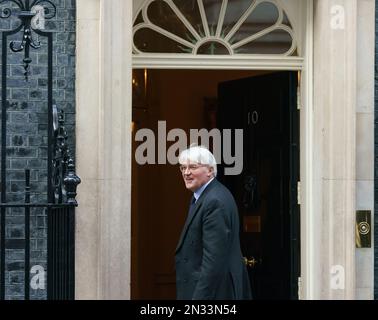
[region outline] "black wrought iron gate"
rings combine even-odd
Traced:
[[[20,247],[24,248],[24,298],[29,300],[31,287],[36,280],[31,278],[31,274],[39,272],[38,282],[47,279],[47,299],[74,299],[74,234],[76,198],[76,188],[80,181],[75,172],[74,162],[67,143],[67,135],[64,125],[64,111],[59,111],[53,103],[53,34],[33,28],[32,20],[36,13],[33,9],[36,6],[43,7],[47,19],[56,16],[56,7],[51,0],[0,0],[0,5],[6,2],[10,5],[0,11],[1,18],[5,19],[15,15],[21,20],[20,25],[14,29],[2,33],[1,88],[1,197],[0,208],[1,212],[0,221],[0,299],[6,299],[5,288],[7,272],[6,264],[7,244],[7,216],[15,212],[23,214],[25,226],[25,235]],[[31,49],[37,49],[42,45],[34,39],[35,34],[42,38],[47,38],[47,114],[47,187],[45,201],[31,201],[32,187],[29,168],[25,168],[24,175],[25,184],[24,201],[15,203],[8,201],[7,196],[8,189],[7,176],[7,111],[9,104],[7,96],[7,77],[8,53],[24,52],[23,62],[25,80],[27,81],[30,73],[30,66],[33,62],[30,56]],[[30,255],[31,215],[43,211],[47,218],[47,271],[40,266],[31,265]],[[19,41],[10,41],[11,37],[19,33],[23,35]]]

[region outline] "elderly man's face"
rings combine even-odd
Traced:
[[[181,165],[180,168],[182,173],[186,188],[194,192],[209,181],[213,176],[213,168],[206,165],[195,163],[189,162]]]

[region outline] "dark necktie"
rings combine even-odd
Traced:
[[[195,195],[193,195],[190,202],[189,212],[188,213],[188,218],[193,212],[193,208],[195,204],[196,200],[194,196]]]

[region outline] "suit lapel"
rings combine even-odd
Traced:
[[[201,207],[202,201],[199,203],[200,200],[198,200],[195,205],[193,209],[193,213],[188,216],[187,218],[181,234],[179,242],[176,248],[176,252],[178,251],[182,244],[187,232],[188,228],[192,221],[194,217],[197,213]]]
[[[187,233],[189,227],[194,218],[198,212],[199,212],[203,202],[208,192],[212,189],[216,182],[215,178],[205,189],[195,204],[193,209],[193,213],[188,216],[187,218],[181,234],[180,239],[176,248],[176,252],[180,249]]]

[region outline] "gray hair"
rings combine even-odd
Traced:
[[[188,162],[192,162],[200,164],[209,166],[209,167],[213,168],[214,176],[215,178],[217,174],[217,165],[216,160],[212,153],[205,147],[203,146],[191,145],[189,148],[182,151],[179,156],[179,163],[181,164],[185,164]]]

